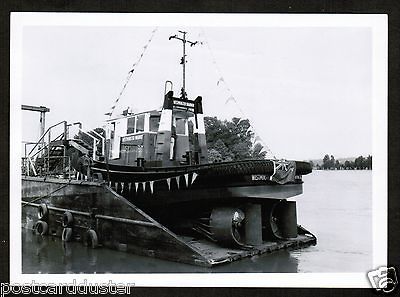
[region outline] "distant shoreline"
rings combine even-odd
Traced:
[[[322,159],[318,159],[310,160],[309,161],[313,169],[318,170],[372,170],[372,154],[365,157],[361,155],[357,157],[351,158],[340,158],[336,159],[333,155],[326,154]]]

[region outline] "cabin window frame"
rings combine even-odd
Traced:
[[[142,113],[129,117],[127,120],[127,125],[126,132],[123,136],[122,134],[121,137],[134,136],[138,135],[142,135],[146,133],[151,134],[157,134],[158,130],[158,128],[157,127],[157,131],[150,131],[150,121],[151,113]],[[144,117],[144,121],[143,126],[144,124],[144,130],[142,131],[137,131],[137,127],[138,117],[139,117],[142,116]],[[134,119],[134,128],[133,132],[129,133],[128,132],[128,122],[130,119]]]
[[[135,134],[136,128],[136,116],[132,116],[132,117],[127,118],[127,124],[126,135],[130,135]],[[130,132],[129,134],[128,130],[130,127],[129,128],[129,123],[131,119],[135,119],[133,121],[133,132]]]
[[[157,134],[157,133],[159,129],[161,117],[161,115],[153,115],[149,114],[149,123],[148,132],[152,134]],[[151,120],[152,118],[156,118],[158,119],[156,129],[155,131],[152,131],[151,126],[152,121]]]
[[[136,117],[135,128],[135,134],[144,133],[145,133],[146,116],[145,115],[147,114],[140,114],[135,116]],[[138,131],[138,125],[139,117],[143,118],[143,124],[142,129],[144,130]],[[139,120],[142,121],[142,119]]]
[[[176,130],[177,132],[177,124],[178,120],[180,120],[184,121],[184,133],[182,134],[183,133],[178,133],[176,132],[176,135],[183,136],[189,136],[188,121],[188,119],[184,118],[178,118],[180,119],[175,119],[174,123],[175,125],[174,124],[175,128],[175,132]]]

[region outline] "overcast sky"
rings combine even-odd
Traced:
[[[186,86],[189,97],[202,96],[205,115],[226,118],[241,115],[238,106],[252,122],[260,136],[277,157],[302,160],[320,158],[327,153],[339,158],[371,154],[372,148],[371,112],[372,56],[372,36],[369,28],[355,27],[265,27],[251,28],[239,27],[159,27],[140,64],[136,69],[128,86],[115,110],[116,115],[129,106],[138,111],[159,108],[162,104],[165,80],[172,80],[176,95],[181,87],[181,43],[167,38],[183,29],[188,31],[188,40],[208,41],[213,55],[205,44],[188,48],[187,81]],[[138,58],[154,27],[109,27],[105,26],[24,26],[22,40],[22,104],[49,106],[51,112],[47,114],[47,125],[53,124],[62,120],[83,122],[84,127],[91,128],[101,126],[120,91],[131,66]],[[39,135],[38,114],[23,111],[23,140],[32,140]],[[223,83],[217,84],[221,74],[231,91]],[[233,94],[237,104],[232,100],[226,101]],[[212,54],[219,69],[217,73]]]

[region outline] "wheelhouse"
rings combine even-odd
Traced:
[[[106,121],[106,138],[109,143],[109,159],[120,164],[129,165],[135,165],[138,158],[144,158],[149,161],[155,161],[155,154],[156,138],[160,120],[161,112],[154,110],[137,114],[132,114],[126,115],[120,118],[113,119]]]
[[[125,111],[121,117],[106,121],[105,129],[106,131],[106,144],[108,148],[108,161],[112,164],[153,167],[197,164],[206,162],[206,144],[204,122],[202,111],[201,97],[191,100],[173,97],[173,92],[171,91],[165,94],[164,106],[161,111],[155,110],[134,114]]]

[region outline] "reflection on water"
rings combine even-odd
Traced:
[[[317,245],[298,250],[286,251],[286,250],[245,259],[224,265],[217,266],[211,269],[135,255],[128,253],[101,248],[95,250],[85,247],[79,242],[63,243],[60,238],[49,236],[43,237],[35,235],[29,230],[22,230],[23,273],[124,273],[203,272],[366,272],[372,268],[372,222],[371,171],[317,171],[305,177],[304,194],[297,198],[298,221],[317,236]]]
[[[138,256],[133,254],[106,249],[105,248],[93,249],[84,246],[78,242],[62,242],[60,238],[49,236],[40,236],[33,234],[30,230],[22,229],[23,263],[23,273],[145,273],[152,272],[156,273],[179,272],[183,272],[187,273],[194,272],[297,272],[297,259],[291,256],[288,251],[280,251],[276,253],[257,256],[212,268],[207,268],[184,264],[146,257]]]

